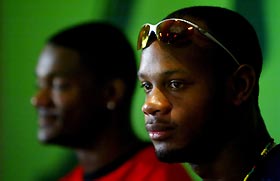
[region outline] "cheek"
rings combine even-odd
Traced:
[[[66,94],[57,94],[54,96],[54,100],[55,108],[59,114],[59,118],[64,126],[65,127],[71,126],[71,125],[75,127],[76,124],[80,124],[79,121],[88,115],[90,111],[86,110],[90,108],[90,107],[87,102],[89,101],[84,97],[81,97],[79,92],[69,92]]]
[[[85,123],[86,125],[89,120],[90,110],[88,110],[89,108],[85,100],[84,100],[80,97],[76,95],[71,95],[73,96],[61,96],[59,100],[58,98],[57,101],[56,108],[59,113],[59,117],[63,126],[63,130],[64,130],[66,134],[80,134],[80,133],[84,128]]]
[[[207,108],[207,106],[203,107],[204,106],[194,106],[194,105],[191,107],[178,107],[178,109],[173,111],[171,115],[172,116],[172,120],[177,121],[176,124],[178,125],[179,131],[181,135],[184,135],[182,139],[189,139],[192,137],[194,137],[199,134],[206,123],[206,120],[209,119],[209,111],[211,111],[211,107]]]
[[[56,108],[61,109],[73,109],[73,108],[78,106],[82,104],[82,97],[81,97],[79,92],[75,91],[70,91],[72,92],[61,93],[57,93],[53,94],[53,101]]]
[[[214,119],[216,114],[214,103],[215,99],[215,95],[213,94],[210,95],[209,92],[205,91],[198,91],[194,90],[193,93],[189,92],[189,95],[180,97],[180,100],[176,100],[177,104],[173,105],[173,109],[171,114],[172,120],[177,122],[175,123],[179,125],[180,131],[184,136],[185,137],[181,139],[190,139],[190,137],[195,137],[195,136],[200,134],[201,130],[207,125],[209,121]]]
[[[66,95],[56,95],[54,98],[55,109],[59,112],[59,116],[62,121],[63,119],[64,124],[68,124],[70,123],[72,119],[76,119],[77,115],[80,111],[81,107],[81,100],[77,95],[73,94],[68,94]]]

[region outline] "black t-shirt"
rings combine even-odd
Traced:
[[[256,181],[280,181],[280,144],[278,144],[269,152],[265,159],[260,162],[256,165],[256,168],[252,175],[250,176],[249,180]]]

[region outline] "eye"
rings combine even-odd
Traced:
[[[180,89],[184,87],[184,82],[182,81],[177,80],[174,80],[170,81],[170,82],[168,86],[169,87],[173,90],[175,90]]]
[[[64,91],[70,88],[71,86],[71,84],[67,81],[65,79],[57,78],[53,80],[52,83],[52,89],[55,91]]]
[[[36,79],[35,85],[35,89],[38,90],[40,90],[45,89],[49,87],[49,83],[48,80],[44,79],[43,79],[37,78],[39,79]]]
[[[148,82],[143,82],[142,81],[141,86],[144,90],[146,93],[150,91],[152,88],[152,84]]]
[[[39,81],[37,80],[35,84],[36,91],[37,90],[43,89],[43,87],[45,87],[43,83],[41,82],[43,81]]]

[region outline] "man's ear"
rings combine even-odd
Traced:
[[[256,81],[256,77],[255,70],[250,65],[244,64],[242,65],[240,65],[233,75],[231,84],[233,92],[233,95],[232,100],[235,106],[236,105],[240,105],[249,98],[255,86]]]
[[[106,105],[109,110],[114,110],[117,105],[121,102],[125,93],[125,83],[120,79],[115,79],[111,81],[106,85],[105,91],[105,95]]]

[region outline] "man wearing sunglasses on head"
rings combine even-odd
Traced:
[[[261,180],[272,181],[280,180],[280,147],[268,133],[258,105],[259,79],[262,67],[262,53],[256,33],[250,23],[239,14],[225,8],[204,6],[196,6],[177,10],[155,25],[145,24],[141,29],[139,34],[137,48],[142,49],[141,60],[138,75],[146,95],[142,110],[144,112],[146,129],[155,147],[158,158],[164,162],[189,162],[200,177],[206,180],[222,180],[226,181],[249,180],[257,181]]]
[[[137,67],[134,52],[129,42],[121,31],[111,24],[99,22],[88,22],[64,29],[51,37],[47,42],[40,55],[36,69],[36,73],[38,89],[32,99],[32,103],[38,112],[39,120],[38,138],[40,142],[50,145],[58,145],[76,151],[79,164],[70,173],[59,180],[62,181],[152,181],[156,180],[165,181],[172,181],[191,180],[185,169],[181,164],[169,164],[161,162],[156,157],[153,145],[143,141],[136,136],[131,126],[130,107],[137,78]]]

